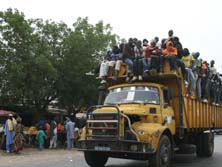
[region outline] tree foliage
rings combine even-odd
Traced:
[[[97,84],[94,78],[90,78],[83,75],[97,66],[100,62],[101,58],[105,53],[108,47],[116,43],[118,37],[112,33],[112,29],[110,25],[106,25],[101,21],[94,25],[89,23],[88,18],[78,18],[70,29],[65,23],[57,23],[48,20],[44,21],[40,19],[26,19],[24,14],[16,10],[9,9],[4,12],[0,12],[0,95],[0,105],[7,106],[12,105],[17,105],[38,111],[45,111],[50,102],[55,99],[59,101],[61,106],[71,110],[82,105],[87,105],[95,103],[97,98],[96,94],[97,88]]]

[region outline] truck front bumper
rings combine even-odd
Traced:
[[[136,141],[122,140],[117,140],[119,141],[113,140],[97,140],[93,139],[91,140],[79,140],[77,146],[78,150],[83,151],[95,151],[104,152],[110,156],[113,157],[117,157],[128,158],[124,156],[126,156],[133,155],[131,156],[137,155],[137,158],[135,159],[143,159],[143,156],[147,156],[148,154],[152,154],[154,153],[154,149],[152,148],[152,144],[145,143]],[[138,154],[141,154],[141,157],[138,157]]]

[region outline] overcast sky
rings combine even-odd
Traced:
[[[141,40],[145,38],[149,40],[158,35],[160,39],[167,37],[167,33],[169,29],[174,29],[174,35],[179,37],[183,47],[187,47],[192,52],[199,51],[202,59],[209,61],[213,59],[216,61],[216,66],[221,73],[222,71],[222,46],[220,41],[222,38],[222,0],[0,0],[0,10],[4,11],[9,7],[17,9],[25,14],[26,18],[37,18],[50,19],[57,22],[63,21],[70,26],[75,22],[78,17],[89,17],[89,22],[93,24],[101,20],[106,24],[110,24],[113,28],[113,32],[120,36],[122,38],[136,37]]]

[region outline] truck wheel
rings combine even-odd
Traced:
[[[197,156],[202,157],[204,156],[203,147],[204,149],[203,140],[203,135],[205,134],[202,133],[200,134],[199,135],[197,139],[196,150],[196,152]]]
[[[104,167],[104,166],[106,163],[108,159],[108,156],[104,155],[104,153],[97,152],[93,152],[85,151],[84,154],[85,160],[89,166],[94,167]]]
[[[203,149],[204,155],[205,157],[209,157],[213,155],[214,149],[214,134],[212,133],[205,133],[203,137]]]
[[[197,144],[196,146],[196,150],[197,156],[202,157],[209,157],[213,155],[214,149],[214,134],[212,133],[201,133],[198,138]]]
[[[171,147],[171,143],[169,139],[166,135],[163,135],[160,140],[158,146],[156,153],[149,159],[148,166],[151,167],[170,167],[171,156],[172,152]]]

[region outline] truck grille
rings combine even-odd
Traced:
[[[99,112],[101,113],[91,113],[88,115],[87,126],[87,130],[91,130],[92,132],[92,136],[89,137],[96,138],[117,138],[119,135],[119,117],[117,112],[112,112],[106,113],[108,112],[103,113]]]

